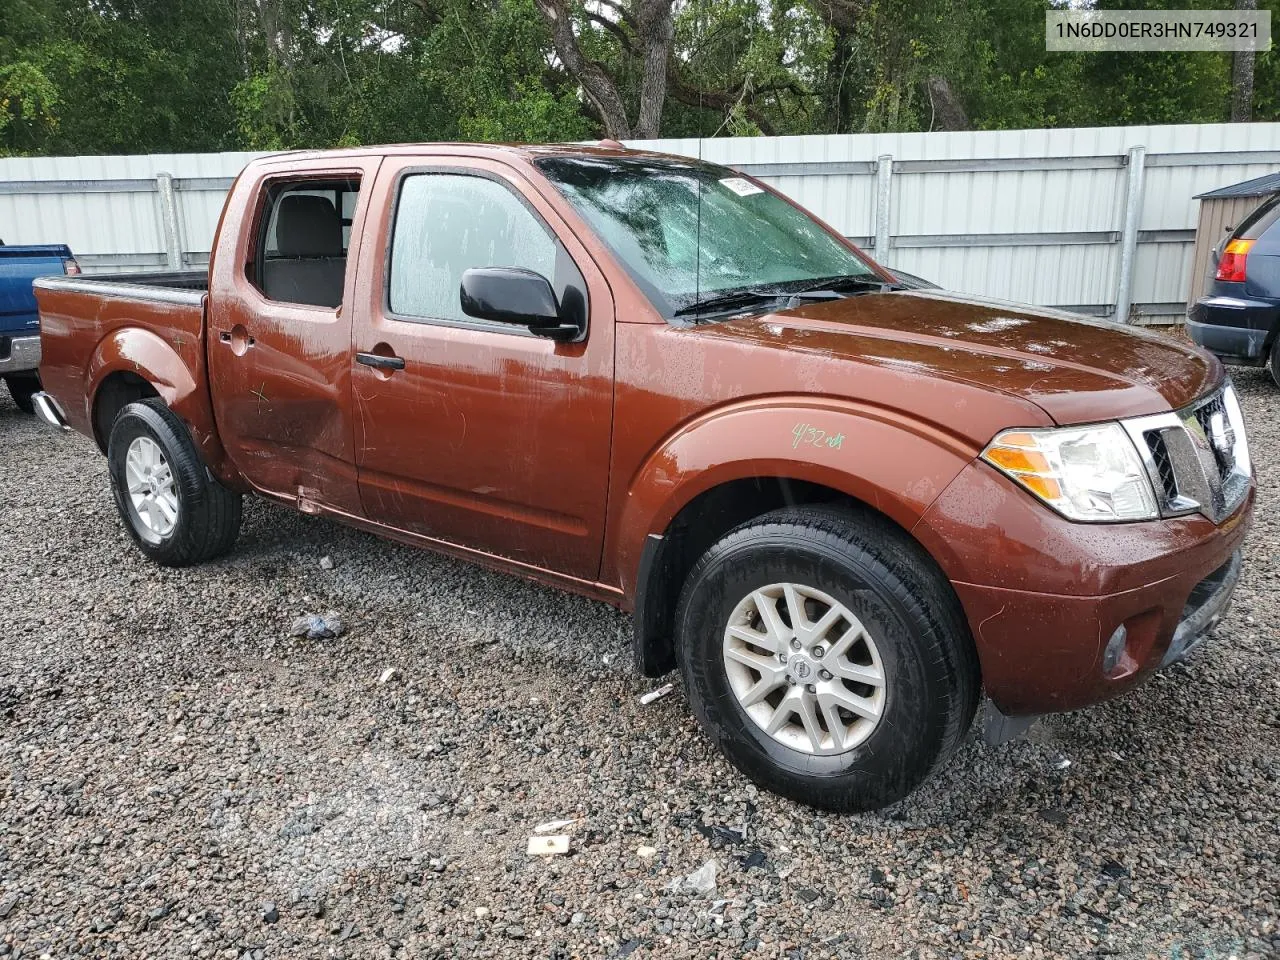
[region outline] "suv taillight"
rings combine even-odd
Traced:
[[[77,261],[71,257],[63,261],[64,270],[64,274],[70,276],[80,275],[82,271]]]
[[[1248,251],[1255,244],[1253,239],[1234,239],[1228,242],[1218,263],[1215,279],[1219,281],[1234,282],[1246,282],[1246,263]]]

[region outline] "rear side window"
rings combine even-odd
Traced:
[[[392,236],[388,298],[391,313],[406,317],[475,323],[461,309],[460,288],[463,272],[472,267],[511,266],[534,270],[551,281],[560,294],[563,283],[557,283],[557,264],[567,258],[560,256],[560,246],[539,219],[512,192],[500,183],[478,176],[428,173],[406,176],[401,187]],[[579,283],[580,275],[569,265]]]
[[[1242,221],[1234,236],[1243,239],[1258,239],[1274,224],[1280,219],[1280,193],[1262,204]]]
[[[336,308],[342,300],[353,217],[360,187],[357,179],[323,179],[277,184],[269,188],[261,222],[257,256],[252,266],[250,279],[267,298],[275,301]]]

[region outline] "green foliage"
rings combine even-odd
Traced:
[[[554,52],[549,32],[533,0],[3,0],[0,4],[0,153],[51,154],[266,149],[427,140],[541,142],[598,137],[602,126]],[[979,129],[1219,121],[1229,119],[1232,62],[1229,54],[1049,54],[1044,46],[1044,0],[684,0],[676,4],[670,74],[662,131],[665,136],[786,134],[936,129],[947,111]],[[614,5],[582,1],[577,10],[582,50],[612,76],[633,118],[639,101],[640,71],[634,29],[608,13]],[[1255,120],[1280,120],[1280,52],[1271,51],[1256,58]],[[1095,0],[1098,7],[1168,6],[1155,0]],[[1280,24],[1280,0],[1259,2]],[[1193,7],[1222,7],[1222,0],[1192,0]],[[618,0],[634,13],[637,0]]]
[[[443,18],[424,43],[420,64],[420,81],[443,103],[453,104],[453,116],[441,138],[488,142],[541,142],[586,138],[594,132],[594,126],[583,113],[574,88],[561,73],[548,69],[545,27],[530,0],[504,0],[488,5],[448,0]]]
[[[43,132],[51,131],[56,128],[59,103],[59,91],[38,66],[25,60],[0,66],[0,138],[4,137],[9,127],[23,127],[23,136],[33,139]]]
[[[230,92],[230,102],[235,114],[240,141],[244,148],[252,150],[280,150],[296,145],[300,139],[296,125],[296,103],[290,78],[285,72],[273,65],[266,72],[252,75],[237,83]]]

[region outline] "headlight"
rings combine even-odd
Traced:
[[[983,452],[982,458],[1069,519],[1090,522],[1110,522],[1154,519],[1160,515],[1151,482],[1132,441],[1118,422],[1084,427],[1053,429],[1016,429],[1000,433]]]

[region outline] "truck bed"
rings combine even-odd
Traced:
[[[115,376],[149,382],[173,408],[185,401],[194,402],[209,421],[204,338],[208,272],[189,272],[43,277],[33,283],[40,310],[42,357],[40,371],[45,390],[57,399],[70,425],[104,442],[104,424],[94,422],[93,400],[105,370],[118,368],[123,359],[128,373]]]
[[[54,279],[52,283],[41,281],[37,286],[44,289],[77,289],[104,296],[113,295],[128,298],[159,300],[163,302],[192,302],[192,295],[198,303],[208,291],[208,270],[203,270],[186,271],[106,274]]]

